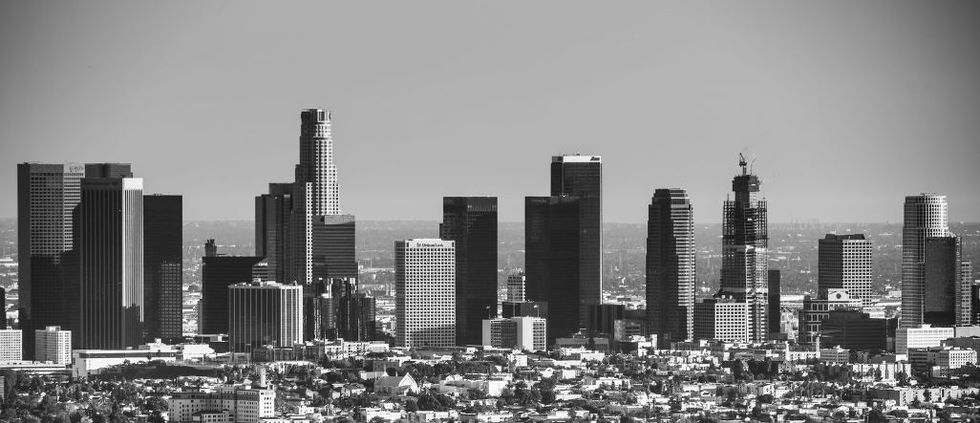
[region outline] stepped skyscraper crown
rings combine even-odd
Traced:
[[[333,145],[331,125],[331,112],[320,109],[308,109],[301,112],[300,157],[299,163],[296,168],[296,184],[309,184],[308,201],[311,214],[316,215],[337,215],[341,213],[339,197],[339,187],[336,168],[333,158]]]

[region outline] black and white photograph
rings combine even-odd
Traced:
[[[980,413],[980,3],[971,0],[517,1],[254,1],[0,0],[0,395],[0,423],[666,422],[858,423],[979,422]]]

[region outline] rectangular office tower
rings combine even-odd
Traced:
[[[183,284],[182,247],[182,197],[178,195],[147,195],[143,197],[144,235],[144,297],[146,329],[146,340],[160,339],[171,340],[182,338],[183,333],[183,313],[182,288]]]
[[[696,254],[694,232],[693,208],[686,191],[679,189],[656,189],[648,209],[648,226],[646,260],[646,293],[648,332],[658,335],[658,343],[662,346],[669,346],[671,342],[682,341],[693,338],[695,290],[696,281],[695,266]]]
[[[456,253],[456,317],[457,321],[456,344],[461,345],[479,344],[482,339],[482,321],[495,314],[497,307],[497,197],[443,197],[443,221],[439,227],[440,239],[455,241]]]
[[[582,251],[580,244],[581,227],[580,198],[572,196],[553,196],[549,197],[525,197],[526,296],[528,301],[548,303],[548,341],[551,345],[556,338],[568,336],[577,332],[584,326],[587,316],[580,313],[581,291],[579,258]]]
[[[578,198],[580,217],[577,229],[578,233],[579,252],[578,263],[578,300],[580,321],[585,319],[589,305],[602,303],[602,199],[601,195],[602,179],[602,164],[600,156],[575,155],[573,156],[553,156],[551,166],[551,196],[573,196]]]
[[[290,271],[291,259],[290,235],[293,201],[293,183],[269,183],[269,193],[256,196],[255,201],[255,256],[266,258],[271,279],[283,282],[291,281],[295,279]]]
[[[768,326],[771,339],[775,338],[777,334],[781,333],[781,327],[780,323],[781,317],[781,274],[780,270],[774,269],[769,269],[768,272],[768,317]]]
[[[904,210],[902,260],[902,298],[900,328],[919,328],[924,322],[924,306],[926,295],[925,270],[926,252],[926,238],[951,236],[948,225],[948,207],[945,195],[927,194],[905,197]]]
[[[18,262],[19,298],[18,305],[20,328],[24,330],[24,357],[34,358],[34,330],[52,325],[68,325],[72,319],[71,310],[77,310],[77,295],[65,295],[78,289],[70,282],[77,279],[76,271],[67,268],[66,261],[73,247],[72,215],[80,199],[81,180],[84,176],[84,166],[80,164],[58,164],[22,163],[17,165],[18,209]]]
[[[526,278],[522,272],[517,274],[508,275],[506,290],[506,302],[521,303],[526,300],[525,288]]]
[[[757,176],[748,172],[747,163],[741,155],[739,163],[741,174],[733,178],[732,188],[736,198],[724,201],[723,216],[721,286],[717,296],[746,303],[748,312],[747,331],[747,341],[752,342],[764,342],[768,337],[768,273],[767,269],[768,261],[767,203],[760,193],[760,181]]]
[[[323,339],[336,337],[341,330],[338,325],[344,322],[351,322],[357,316],[339,316],[341,312],[351,312],[350,308],[341,310],[340,302],[344,296],[356,294],[358,271],[355,253],[355,240],[356,224],[354,215],[313,216],[311,258],[313,277],[312,285],[307,291],[307,301],[304,305],[305,312],[304,332],[307,340],[318,338]],[[346,332],[351,329],[346,327],[342,330]]]
[[[144,321],[144,283],[143,182],[141,178],[134,178],[128,164],[86,164],[86,176],[81,183],[81,198],[76,212],[75,243],[79,259],[79,293],[80,313],[78,330],[75,339],[76,347],[87,349],[121,349],[138,346],[143,341]]]
[[[198,318],[199,334],[211,334],[228,333],[229,325],[228,315],[229,311],[228,287],[238,283],[244,283],[262,279],[266,276],[267,268],[262,257],[246,256],[222,256],[217,254],[217,248],[213,239],[208,239],[206,243],[206,255],[202,260],[202,279],[201,298],[199,303]]]
[[[871,298],[872,260],[872,243],[862,234],[839,235],[833,234],[827,234],[824,239],[818,240],[818,294],[820,299],[826,299],[828,290],[835,289],[846,289],[852,298],[860,299],[864,305],[868,305]]]
[[[58,326],[49,326],[43,329],[37,329],[35,332],[35,341],[36,361],[44,362],[49,361],[56,364],[67,365],[71,364],[71,357],[72,343],[71,331],[63,330]]]
[[[290,347],[303,341],[302,318],[303,314],[302,287],[297,285],[286,285],[273,282],[256,281],[235,284],[228,287],[228,319],[229,349],[233,352],[244,353],[261,346]]]
[[[455,241],[436,239],[413,239],[395,242],[396,320],[396,333],[395,346],[407,348],[437,348],[454,346],[456,337]]]
[[[928,237],[925,241],[924,281],[923,322],[935,326],[969,326],[971,322],[972,301],[971,297],[972,285],[969,274],[964,274],[962,267],[968,263],[961,260],[962,254],[961,237],[953,235],[943,237]]]

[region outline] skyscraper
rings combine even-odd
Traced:
[[[580,220],[577,228],[579,247],[578,295],[579,319],[584,322],[589,305],[602,303],[602,257],[601,253],[602,237],[602,202],[601,198],[602,176],[601,156],[575,155],[573,156],[553,156],[551,166],[551,196],[573,196],[579,199]],[[549,335],[554,332],[549,322]],[[552,310],[557,310],[553,303]]]
[[[267,345],[279,347],[291,347],[295,343],[303,341],[302,317],[303,313],[302,286],[286,285],[274,282],[255,282],[237,283],[227,287],[229,349],[233,352],[249,352],[255,348]]]
[[[948,207],[945,195],[927,194],[914,196],[906,196],[904,206],[903,243],[902,252],[902,298],[900,328],[915,328],[924,323],[925,279],[925,261],[926,239],[930,237],[947,237],[951,235],[948,226]]]
[[[143,197],[144,237],[144,298],[147,339],[170,339],[181,338],[183,334],[183,302],[182,291],[183,283],[182,248],[182,197],[178,195],[147,195]]]
[[[248,256],[223,256],[217,255],[217,250],[213,238],[206,243],[206,255],[202,260],[202,285],[198,316],[199,334],[211,334],[228,333],[229,328],[228,287],[234,284],[250,282],[261,277],[258,272],[264,260],[260,257]]]
[[[303,201],[310,205],[310,214],[315,215],[337,215],[341,213],[339,198],[339,187],[336,168],[333,158],[333,145],[331,123],[331,112],[320,109],[308,109],[301,112],[300,157],[299,163],[296,168],[295,179],[297,184],[310,183],[309,195],[304,195]]]
[[[582,251],[580,243],[581,227],[580,198],[572,196],[553,196],[549,197],[525,197],[526,298],[530,301],[548,303],[548,341],[550,345],[558,337],[563,337],[577,332],[583,327],[587,317],[580,314],[580,292],[581,286],[579,259]]]
[[[266,258],[271,279],[278,281],[291,281],[296,279],[290,270],[292,261],[290,242],[290,232],[292,217],[292,207],[293,183],[269,183],[269,193],[260,195],[255,198],[255,256]]]
[[[729,298],[739,302],[746,302],[748,311],[747,333],[748,341],[753,342],[765,341],[768,336],[767,320],[768,285],[767,258],[768,254],[767,211],[767,202],[760,194],[760,179],[755,175],[749,173],[745,159],[740,156],[741,174],[734,178],[732,185],[735,198],[724,201],[723,218],[721,286],[718,296]]]
[[[80,303],[79,327],[75,339],[77,348],[94,349],[119,349],[138,346],[143,341],[144,307],[143,182],[141,178],[133,178],[129,164],[88,164],[86,168],[86,176],[81,182],[81,198],[76,212],[75,243],[79,259],[79,296],[74,300]]]
[[[972,305],[970,295],[972,282],[967,275],[963,275],[963,267],[965,262],[961,261],[962,254],[961,237],[953,235],[943,237],[927,237],[925,244],[923,322],[935,326],[969,326],[971,321],[970,312]]]
[[[456,253],[456,316],[457,322],[456,345],[479,344],[482,340],[482,321],[495,314],[497,309],[497,197],[443,197],[443,222],[439,225],[440,239],[455,241]]]
[[[396,329],[395,346],[408,348],[445,347],[454,346],[456,337],[455,293],[455,241],[432,239],[414,239],[395,242],[396,320]]]
[[[19,321],[24,333],[24,357],[34,358],[34,330],[52,325],[68,325],[73,318],[70,311],[77,310],[77,296],[64,294],[77,291],[77,287],[70,281],[77,280],[77,269],[66,269],[65,261],[73,245],[72,215],[80,199],[81,180],[84,176],[84,166],[80,164],[57,164],[23,163],[18,165],[18,239]]]
[[[818,294],[820,299],[827,299],[827,292],[831,289],[846,289],[852,298],[860,299],[867,306],[871,298],[872,260],[872,243],[862,234],[839,235],[833,234],[827,234],[824,239],[818,240]]]
[[[322,215],[313,217],[311,259],[313,275],[313,281],[307,292],[312,294],[314,301],[306,304],[306,319],[304,330],[307,339],[337,337],[338,321],[351,322],[351,316],[337,316],[341,311],[339,307],[340,296],[356,293],[358,272],[355,254],[355,237],[356,227],[354,215]]]
[[[695,287],[696,283],[695,266],[696,255],[694,233],[693,207],[685,190],[679,189],[656,189],[648,209],[648,228],[646,258],[646,292],[648,331],[658,335],[658,342],[663,346],[669,346],[671,342],[681,341],[693,338]]]

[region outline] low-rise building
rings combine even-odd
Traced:
[[[939,347],[945,339],[954,338],[954,328],[950,327],[935,327],[927,324],[916,328],[898,328],[896,335],[896,341],[895,350],[896,354],[907,354],[910,348],[922,348]]]
[[[254,423],[263,418],[275,416],[275,389],[262,389],[243,386],[220,386],[211,391],[178,392],[173,394],[169,401],[169,413],[170,421],[179,423],[203,421],[205,416],[212,421],[221,421],[222,416],[231,416],[231,422]]]
[[[72,355],[72,376],[77,377],[87,377],[93,374],[98,374],[104,369],[126,363],[138,363],[159,360],[167,362],[176,362],[180,356],[180,352],[172,350],[168,351],[134,350],[73,350]]]

